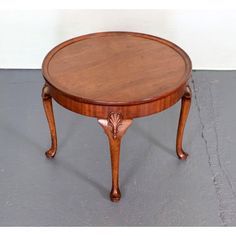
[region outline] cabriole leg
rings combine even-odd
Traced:
[[[50,159],[54,157],[56,153],[57,149],[57,138],[55,122],[54,118],[52,102],[52,98],[49,93],[49,89],[47,85],[45,84],[42,90],[42,96],[43,104],[49,127],[51,136],[51,148],[47,151],[45,153],[46,157]]]
[[[182,145],[184,129],[186,124],[187,119],[191,104],[191,100],[192,94],[191,89],[189,85],[187,85],[185,91],[184,96],[183,94],[181,105],[181,109],[179,121],[177,134],[176,145],[176,151],[179,158],[179,159],[184,160],[186,160],[188,155],[186,152],[184,152]]]
[[[124,120],[122,119],[122,115],[119,113],[112,113],[114,112],[110,113],[107,120],[105,119],[99,119],[98,121],[101,126],[102,126],[105,132],[108,137],[110,149],[111,162],[112,172],[112,187],[111,191],[110,196],[111,201],[116,202],[120,200],[121,196],[120,190],[119,187],[119,168],[120,148],[121,140],[126,131],[131,124],[133,120]]]

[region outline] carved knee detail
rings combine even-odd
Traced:
[[[98,119],[99,124],[102,126],[105,132],[108,136],[108,137],[114,139],[112,140],[120,139],[125,133],[128,127],[131,125],[132,121],[133,120],[129,120],[123,119],[123,115],[121,113],[117,112],[110,112],[107,119]]]
[[[42,94],[41,95],[43,100],[47,100],[47,99],[51,98],[51,96],[49,92],[49,88],[45,83],[42,89]]]
[[[187,85],[185,89],[184,98],[189,99],[191,99],[192,95],[192,93],[191,89],[189,85]]]
[[[111,128],[111,132],[112,132],[113,139],[116,139],[119,131],[119,128],[122,124],[122,117],[121,113],[119,113],[111,112],[108,117],[108,124]]]

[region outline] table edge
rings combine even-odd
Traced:
[[[51,87],[63,94],[63,95],[81,103],[109,106],[125,106],[142,104],[147,103],[161,99],[168,96],[173,93],[174,93],[185,85],[191,77],[192,69],[192,64],[191,60],[186,52],[181,48],[172,42],[162,38],[153,35],[135,32],[125,31],[108,31],[106,32],[99,32],[78,36],[65,41],[55,47],[51,50],[49,52],[45,57],[42,64],[42,74],[46,82]],[[86,39],[100,36],[101,37],[108,35],[114,35],[117,34],[122,34],[133,35],[133,36],[145,38],[163,43],[163,44],[167,45],[176,51],[183,59],[186,65],[186,69],[184,75],[185,80],[179,86],[172,90],[161,95],[154,96],[151,98],[140,100],[125,102],[114,102],[102,101],[94,100],[77,96],[70,94],[65,91],[63,91],[52,84],[49,80],[50,76],[48,72],[48,66],[50,61],[55,54],[60,50],[66,46],[78,41]]]

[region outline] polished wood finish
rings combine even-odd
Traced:
[[[172,43],[160,38],[144,34],[125,32],[106,32],[81,36],[67,41],[54,48],[46,57],[43,64],[43,73],[46,80],[54,87],[78,101],[85,103],[104,105],[121,105],[145,103],[159,99],[166,96],[185,84],[191,73],[191,63],[187,55],[178,47]],[[143,87],[145,83],[145,90]]]
[[[51,102],[51,97],[65,108],[85,116],[96,117],[103,128],[108,137],[111,152],[112,174],[112,183],[111,200],[116,201],[120,200],[119,181],[119,156],[121,139],[133,118],[146,116],[160,112],[172,106],[182,98],[182,106],[177,136],[176,147],[177,155],[182,159],[186,159],[186,155],[182,148],[183,133],[190,105],[191,97],[189,91],[188,82],[191,76],[191,62],[187,54],[180,48],[174,44],[166,40],[150,35],[128,32],[104,32],[81,36],[67,41],[59,45],[50,51],[43,61],[42,71],[45,81],[45,95],[43,95],[44,106],[50,128],[52,140],[52,146],[47,153],[47,156],[51,157],[55,155],[56,149],[56,131]]]
[[[191,104],[191,100],[192,94],[190,86],[186,86],[186,89],[184,94],[182,98],[181,104],[181,108],[179,121],[177,134],[176,143],[176,152],[180,160],[186,160],[188,155],[183,149],[182,145],[183,137],[184,130],[187,119]]]
[[[54,118],[52,102],[52,98],[49,92],[49,89],[47,85],[44,85],[43,89],[42,90],[42,96],[43,104],[45,112],[47,118],[51,136],[51,146],[49,150],[45,152],[46,157],[50,159],[54,157],[56,153],[57,149],[57,138],[55,122]]]
[[[123,114],[124,119],[129,119],[147,116],[153,114],[160,112],[170,107],[176,103],[180,99],[181,99],[185,91],[186,84],[185,84],[175,91],[167,96],[151,102],[136,104],[132,105],[126,104],[128,105],[106,105],[92,104],[84,102],[78,101],[69,97],[47,83],[48,88],[49,86],[50,93],[55,100],[61,105],[66,108],[77,113],[87,116],[106,119],[108,114],[111,112],[115,112]]]
[[[43,74],[52,96],[57,102],[66,108],[80,114],[95,117],[107,119],[107,114],[113,111],[123,114],[124,119],[130,119],[150,115],[161,111],[173,105],[183,96],[186,85],[191,75],[191,61],[184,51],[169,41],[150,35],[127,32],[105,32],[81,36],[67,41],[52,49],[46,57],[43,63]]]
[[[120,148],[121,140],[126,131],[131,124],[133,120],[123,120],[122,115],[123,114],[111,112],[108,117],[107,119],[100,119],[98,120],[99,124],[103,127],[104,131],[108,137],[110,148],[111,161],[112,173],[112,189],[110,195],[110,199],[114,202],[120,201],[121,195],[119,187],[119,168]]]

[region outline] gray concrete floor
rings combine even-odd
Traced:
[[[185,133],[184,146],[189,155],[188,161],[179,161],[175,154],[175,138],[180,106],[180,103],[161,113],[148,117],[136,119],[123,140],[120,169],[120,179],[122,198],[118,205],[109,201],[110,181],[111,181],[109,151],[106,137],[95,119],[81,116],[66,110],[54,102],[54,109],[58,132],[59,148],[55,160],[46,160],[44,153],[50,143],[50,137],[40,97],[43,81],[39,70],[0,70],[0,222],[0,226],[223,226],[236,226],[236,111],[235,107],[236,93],[236,71],[221,72],[211,71],[194,71],[191,86],[193,90],[193,101]]]

